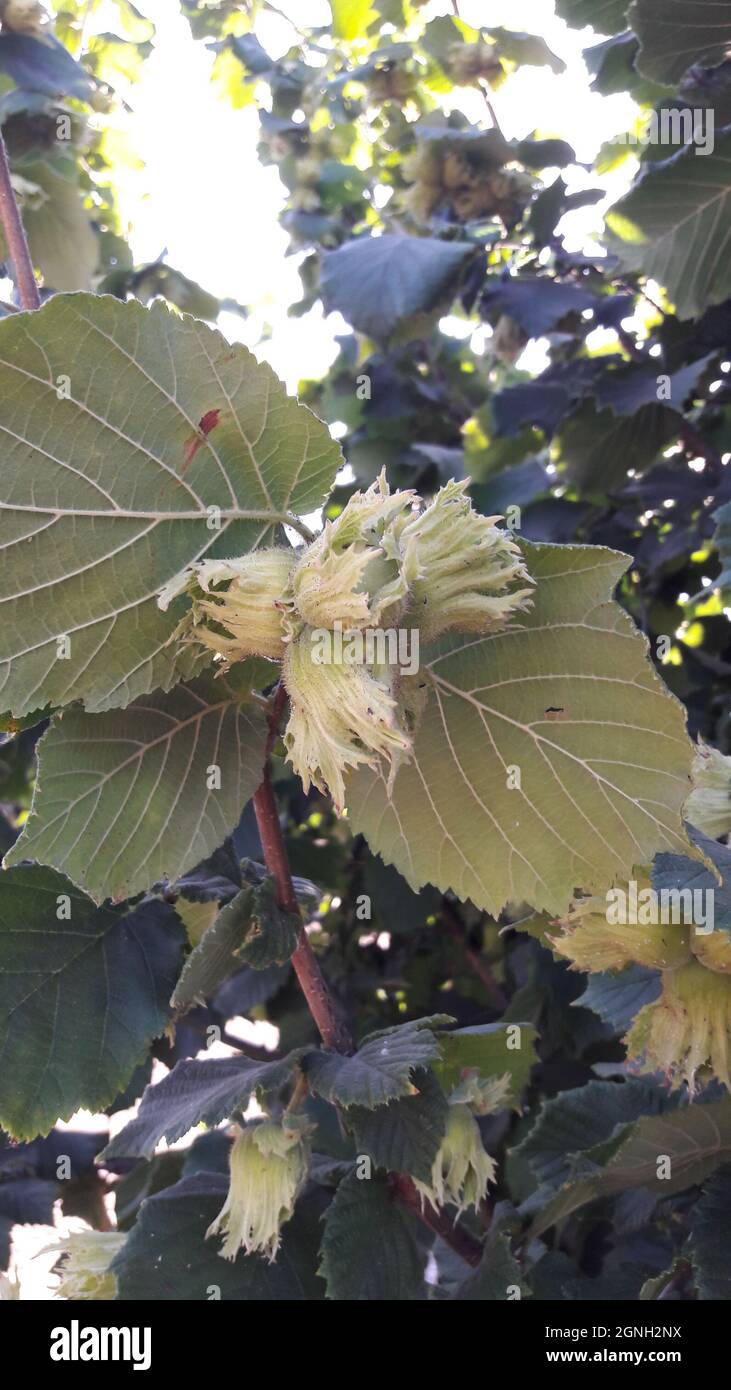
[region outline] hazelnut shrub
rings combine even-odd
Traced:
[[[185,4],[196,41],[209,44],[218,97],[260,112],[259,158],[283,184],[281,222],[302,278],[301,314],[319,305],[347,323],[328,373],[290,395],[268,365],[209,325],[230,307],[163,260],[137,267],[120,231],[113,72],[135,74],[153,41],[144,16],[127,14],[124,42],[76,24],[74,3],[49,18],[34,0],[0,0],[4,69],[3,259],[18,278],[0,313],[1,720],[0,777],[0,1228],[68,1218],[51,1249],[55,1296],[75,1300],[468,1300],[727,1297],[731,1088],[731,763],[728,747],[728,271],[724,245],[731,137],[719,116],[713,149],[646,150],[619,138],[577,182],[577,151],[554,131],[550,101],[509,139],[500,128],[501,87],[518,68],[561,79],[565,61],[542,39],[410,0],[333,1],[331,27],[293,31],[280,57],[267,53],[268,5]],[[729,77],[722,40],[701,33],[696,50],[670,54],[655,0],[608,6],[555,0],[560,21],[618,23],[591,58],[595,92],[721,106]],[[597,245],[564,244],[563,219],[603,191],[602,178],[634,152],[640,169]],[[533,380],[526,345],[541,342],[550,362]],[[2,1301],[24,1294],[13,1267],[0,1277]],[[104,1137],[78,1132],[78,1111],[91,1112]],[[31,249],[18,236],[18,198]]]

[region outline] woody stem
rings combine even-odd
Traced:
[[[39,309],[41,301],[25,232],[11,179],[11,173],[4,139],[0,128],[0,219],[3,229],[8,253],[13,265],[20,301],[23,308],[29,310]]]

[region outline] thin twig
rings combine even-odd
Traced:
[[[399,1201],[413,1211],[415,1215],[470,1265],[476,1267],[480,1264],[483,1252],[482,1243],[468,1231],[451,1220],[447,1213],[441,1210],[436,1211],[427,1203],[423,1203],[416,1186],[410,1176],[403,1174],[392,1174],[390,1179],[392,1191]]]
[[[489,88],[485,82],[479,81],[479,87],[482,93],[494,128],[501,137],[503,133],[490,97]]]
[[[493,1004],[502,1012],[507,1007],[507,1000],[489,967],[480,954],[469,946],[467,931],[451,902],[446,898],[442,898],[441,914],[451,934],[460,945],[466,960],[473,972],[482,982]]]
[[[10,168],[4,139],[0,128],[0,219],[3,227],[8,253],[13,265],[20,301],[23,308],[29,310],[39,309],[41,301],[26,237],[16,197],[12,185]]]
[[[263,780],[253,799],[254,808],[266,867],[275,879],[279,904],[285,911],[299,915],[299,908],[282,833],[269,767],[269,755],[276,737],[286,695],[284,687],[280,685],[273,699],[266,750]],[[354,1043],[338,1011],[303,927],[291,961],[311,1013],[326,1047],[342,1053],[351,1053],[354,1049]]]

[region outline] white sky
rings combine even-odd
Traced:
[[[195,43],[175,0],[138,0],[138,6],[156,25],[155,51],[145,65],[142,81],[129,92],[131,138],[146,167],[127,182],[123,195],[137,261],[153,260],[167,246],[169,263],[219,296],[232,298],[253,309],[248,321],[224,314],[219,323],[228,338],[243,340],[269,360],[292,391],[301,377],[324,374],[334,355],[333,338],[343,322],[333,315],[326,322],[318,308],[302,319],[287,318],[286,306],[301,297],[296,257],[285,258],[288,239],[276,221],[284,196],[275,167],[260,167],[256,154],[258,123],[254,107],[234,112],[209,84],[212,56],[202,42]],[[555,17],[550,0],[462,0],[461,15],[471,25],[483,23],[541,34],[567,64],[567,73],[557,77],[547,68],[522,68],[498,91],[494,103],[505,135],[519,138],[537,128],[539,135],[558,135],[570,141],[581,161],[590,162],[601,143],[629,125],[635,108],[625,94],[606,98],[592,93],[580,50],[596,40],[591,30],[573,31]],[[328,0],[280,0],[278,8],[303,26],[329,23]],[[297,37],[285,21],[269,14],[256,26],[259,38],[274,57],[285,51]],[[601,209],[591,208],[572,215],[571,225],[576,245],[582,245],[588,232],[601,228]],[[482,98],[476,93],[463,93],[462,108],[477,121],[485,118]],[[569,176],[570,187],[592,184],[591,175],[575,169]],[[428,16],[452,12],[449,0],[432,0]],[[610,189],[612,202],[623,187],[631,166],[631,160]],[[265,328],[272,338],[260,343]]]

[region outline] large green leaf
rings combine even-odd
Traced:
[[[567,1182],[552,1201],[544,1206],[532,1229],[532,1235],[538,1235],[590,1201],[641,1187],[661,1198],[700,1184],[721,1165],[731,1160],[731,1097],[727,1096],[718,1103],[689,1105],[663,1115],[644,1116],[631,1126],[604,1166],[593,1173]],[[662,1157],[670,1162],[669,1175],[659,1176],[658,1161]]]
[[[731,292],[731,258],[727,253],[728,222],[731,215],[731,131],[718,135],[713,153],[700,157],[691,145],[670,159],[648,167],[633,189],[608,212],[606,220],[610,230],[609,247],[619,258],[624,269],[641,271],[665,287],[681,319],[696,316],[708,306],[722,302]]]
[[[696,63],[708,67],[719,64],[726,58],[731,47],[731,5],[725,0],[634,0],[628,15],[628,23],[640,40],[640,49],[636,63],[640,71],[657,82],[673,85],[680,81],[687,69]]]
[[[170,1015],[168,1002],[181,962],[184,933],[172,909],[162,902],[148,902],[129,914],[122,908],[98,908],[61,875],[50,869],[23,866],[0,875],[0,1123],[17,1138],[26,1139],[48,1132],[58,1118],[66,1120],[80,1107],[98,1111],[109,1104],[126,1085],[153,1037],[162,1033]]]
[[[327,1280],[327,1298],[339,1301],[420,1301],[426,1297],[424,1278],[425,1254],[417,1242],[419,1224],[416,1217],[396,1202],[386,1181],[376,1177],[360,1180],[354,1172],[342,1181],[327,1213],[321,1251],[320,1272]]]
[[[0,700],[16,713],[82,698],[92,711],[115,707],[190,674],[199,657],[180,655],[170,639],[186,600],[176,600],[164,614],[155,602],[158,590],[189,563],[204,556],[241,554],[274,536],[273,526],[291,510],[306,512],[321,504],[339,466],[340,452],[324,425],[288,395],[269,367],[196,320],[172,315],[166,307],[79,294],[55,296],[37,313],[11,315],[0,321],[0,442],[3,452],[0,487],[6,573],[0,612]]]
[[[321,283],[324,302],[327,310],[339,310],[354,328],[377,339],[388,339],[398,324],[419,313],[431,310],[450,293],[467,258],[474,254],[474,247],[470,244],[398,234],[389,234],[379,237],[364,237],[347,243],[324,257],[321,270]]]
[[[413,760],[400,766],[390,793],[385,772],[359,771],[349,783],[348,804],[352,826],[416,888],[429,881],[497,915],[506,902],[524,902],[552,912],[563,912],[577,885],[598,890],[663,848],[688,850],[679,812],[687,793],[691,749],[684,732],[682,708],[665,690],[646,658],[644,641],[623,611],[605,599],[626,566],[626,557],[600,547],[526,546],[527,562],[536,582],[534,606],[500,633],[449,639],[424,663],[420,676],[432,689],[416,738]]]
[[[220,1257],[220,1238],[206,1239],[206,1231],[223,1206],[228,1188],[227,1177],[211,1172],[200,1172],[150,1197],[142,1206],[140,1216],[113,1264],[118,1283],[118,1299],[124,1301],[197,1301],[220,1300],[253,1301],[311,1301],[324,1297],[324,1285],[315,1272],[319,1219],[325,1199],[318,1191],[300,1201],[293,1219],[283,1227],[281,1248],[274,1263],[259,1255],[247,1256],[240,1252],[233,1262]]]
[[[209,855],[237,825],[243,808],[261,781],[266,727],[260,707],[242,702],[242,688],[233,676],[216,678],[207,674],[192,683],[136,700],[125,710],[91,714],[76,706],[57,717],[41,741],[38,779],[28,823],[6,861],[14,864],[31,858],[61,870],[98,900],[127,898],[161,880],[171,880]]]
[[[643,1115],[655,1115],[668,1106],[668,1095],[650,1079],[632,1078],[621,1084],[609,1081],[595,1080],[544,1101],[538,1117],[527,1135],[514,1150],[516,1156],[527,1162],[542,1186],[556,1188],[569,1179],[576,1166],[579,1154],[609,1139],[619,1126],[634,1122]]]

